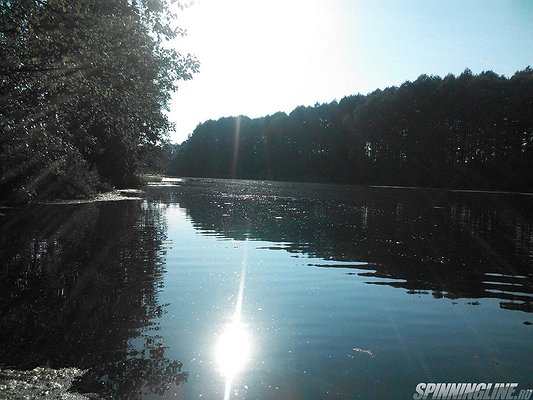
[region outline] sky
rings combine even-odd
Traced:
[[[533,0],[205,0],[195,0],[193,5],[178,12],[178,25],[187,30],[188,35],[171,43],[182,54],[193,53],[201,62],[200,71],[191,81],[182,82],[170,105],[169,119],[176,124],[176,130],[170,136],[171,142],[182,143],[198,124],[207,120],[230,116],[245,115],[253,118],[273,114],[279,111],[289,112],[300,105],[306,106],[339,100],[348,95],[362,94],[412,81],[422,74],[444,76],[450,73],[457,75],[468,68],[474,73],[490,70],[507,77],[533,63]]]

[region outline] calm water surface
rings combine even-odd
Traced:
[[[0,223],[0,365],[19,368],[76,366],[90,369],[77,388],[119,398],[248,399],[409,399],[418,382],[518,382],[520,388],[533,388],[533,196],[270,182],[187,179],[149,188],[142,200],[69,205],[46,205],[23,210],[1,210]]]

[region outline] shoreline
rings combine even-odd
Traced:
[[[57,200],[45,201],[37,202],[36,204],[52,205],[69,204],[82,204],[98,202],[116,201],[133,200],[143,200],[143,196],[146,191],[139,189],[119,189],[111,191],[108,192],[100,193],[92,197],[85,199],[71,199]]]

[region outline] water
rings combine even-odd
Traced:
[[[418,382],[518,382],[520,388],[533,388],[533,196],[454,192],[431,190],[198,179],[187,179],[149,188],[143,200],[72,205],[39,206],[24,210],[6,210],[0,220],[0,365],[20,368],[77,366],[91,370],[77,387],[111,396],[127,398],[344,399],[411,398]]]

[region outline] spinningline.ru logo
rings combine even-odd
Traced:
[[[418,383],[415,389],[415,393],[412,400],[440,399],[444,400],[453,399],[497,400],[514,400],[523,399],[527,400],[532,397],[533,389],[529,389],[517,390],[518,383]]]

